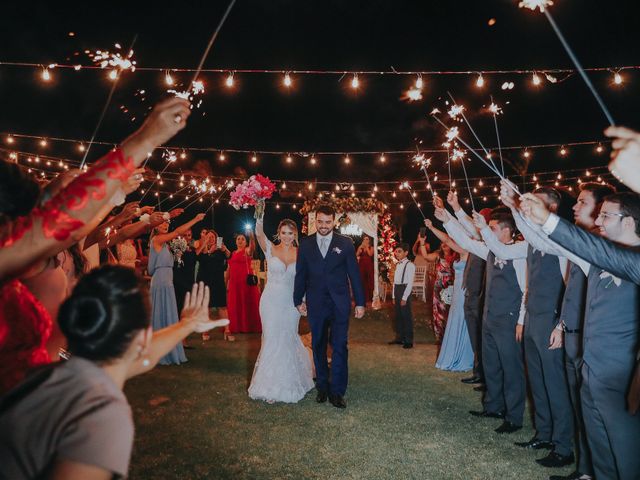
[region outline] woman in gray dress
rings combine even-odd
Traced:
[[[151,296],[152,322],[153,330],[159,330],[174,324],[179,320],[173,280],[173,270],[174,258],[168,247],[169,242],[186,231],[205,217],[201,212],[190,221],[169,232],[169,223],[165,222],[154,229],[151,237],[149,253],[148,272],[152,276],[150,292]],[[179,344],[158,362],[162,365],[179,364],[187,361],[183,345]]]

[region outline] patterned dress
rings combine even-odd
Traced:
[[[436,342],[440,345],[445,331],[450,305],[444,302],[441,293],[449,287],[453,285],[454,281],[454,272],[453,263],[455,260],[455,256],[448,256],[439,259],[436,265],[436,273],[433,291],[433,312],[432,325]]]

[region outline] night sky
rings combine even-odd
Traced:
[[[508,146],[600,140],[607,122],[578,74],[554,85],[545,80],[539,88],[532,87],[530,75],[485,75],[485,88],[475,87],[476,75],[424,76],[423,100],[408,104],[399,97],[415,80],[415,76],[359,76],[361,86],[356,94],[350,87],[351,75],[294,76],[290,92],[282,88],[282,75],[236,74],[232,91],[224,87],[225,74],[202,74],[207,89],[201,109],[194,111],[187,128],[171,141],[171,145],[288,152],[412,150],[420,139],[422,148],[438,148],[444,139],[442,128],[427,116],[433,107],[443,108],[447,90],[466,106],[472,124],[487,147],[497,145],[491,117],[478,113],[491,94],[505,111],[499,118],[502,145]],[[544,15],[517,8],[517,1],[496,0],[388,1],[238,0],[204,66],[211,68],[234,69],[400,70],[405,71],[573,68]],[[126,47],[137,33],[135,56],[139,66],[194,68],[228,1],[184,2],[17,2],[4,6],[0,36],[0,61],[90,64],[83,50],[110,49],[116,41]],[[52,70],[53,81],[44,85],[37,69],[0,65],[0,132],[83,139],[89,139],[112,86],[103,70]],[[306,158],[295,155],[293,165],[286,164],[283,156],[261,156],[255,165],[247,154],[227,154],[223,165],[215,153],[192,153],[175,168],[218,176],[262,173],[276,179],[337,182],[424,180],[407,155],[389,155],[382,166],[375,155],[352,155],[348,167],[339,156],[318,156],[318,165],[312,168]],[[638,64],[638,24],[630,1],[557,0],[551,11],[585,68]],[[165,93],[162,72],[124,73],[96,139],[116,143],[138,126],[146,108]],[[640,74],[625,69],[623,85],[613,85],[613,72],[600,72],[590,75],[617,123],[638,128]],[[597,156],[592,146],[572,148],[564,159],[556,149],[535,150],[528,173],[592,167],[606,164],[607,152]],[[227,238],[253,215],[220,205],[206,222]],[[407,241],[413,241],[420,220],[406,193],[393,200],[388,193],[378,197],[390,202],[403,198],[406,210],[391,209]],[[76,145],[52,142],[43,151],[34,140],[21,139],[15,149],[79,160]],[[301,199],[282,196],[283,209],[267,208],[267,229],[272,231],[278,218],[288,216],[300,222],[300,215],[286,204]],[[491,175],[487,168],[475,160],[467,163],[470,177]],[[433,170],[444,177],[446,154],[433,156]],[[521,163],[522,150],[505,154],[514,162]],[[504,81],[514,81],[515,89],[506,92],[499,88]],[[150,165],[157,170],[165,165],[157,155]],[[88,160],[95,160],[105,149],[95,147]],[[188,83],[191,73],[174,75],[176,79]],[[188,217],[209,205],[191,207]],[[133,93],[145,89],[145,103]],[[430,197],[424,190],[419,196],[424,204]],[[286,194],[295,195],[298,190],[289,188]],[[463,129],[465,140],[473,138]]]

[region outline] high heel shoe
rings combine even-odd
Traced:
[[[224,340],[226,341],[233,342],[235,341],[235,337],[229,332],[224,332]]]

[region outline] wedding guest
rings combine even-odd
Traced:
[[[483,400],[483,411],[470,411],[473,416],[504,419],[503,424],[496,429],[496,433],[512,433],[522,428],[525,403],[525,383],[522,348],[521,344],[524,312],[524,294],[526,286],[526,259],[504,260],[493,253],[483,241],[473,239],[461,224],[444,210],[436,207],[435,216],[443,222],[450,237],[463,248],[487,261],[487,274],[482,338],[483,358],[486,386],[486,393]],[[515,223],[508,209],[494,209],[489,224],[478,213],[473,216],[478,225],[485,221],[481,228],[493,231],[501,242],[507,244],[513,243],[515,234]]]
[[[468,371],[472,369],[474,360],[473,351],[464,315],[464,302],[463,273],[465,269],[469,254],[457,244],[445,233],[435,227],[430,219],[425,219],[425,225],[442,243],[447,245],[460,256],[453,264],[455,273],[452,299],[442,344],[436,363],[436,368],[449,371]]]
[[[209,306],[211,314],[219,318],[228,318],[227,305],[227,291],[225,279],[225,275],[228,265],[228,259],[232,255],[215,231],[211,230],[207,234],[205,242],[201,242],[198,250],[196,250],[197,255],[198,269],[197,280],[203,282],[209,286],[211,294]],[[228,339],[230,334],[228,327],[225,330]],[[204,339],[208,340],[207,334],[204,334]]]
[[[397,261],[394,277],[392,296],[395,307],[395,324],[396,338],[388,344],[395,344],[402,345],[404,349],[408,349],[413,348],[414,336],[413,316],[411,306],[411,295],[413,284],[413,280],[415,273],[415,265],[408,259],[409,249],[409,244],[405,243],[401,243],[394,249],[394,255]]]
[[[240,233],[235,235],[236,248],[229,260],[229,275],[227,297],[227,305],[230,323],[229,328],[229,334],[225,334],[225,340],[234,341],[233,333],[258,333],[262,332],[259,310],[260,291],[258,287],[258,282],[252,267],[251,263],[255,249],[255,240],[252,232],[246,234]]]
[[[549,348],[549,340],[557,325],[564,289],[564,280],[567,270],[567,258],[547,248],[544,242],[538,241],[538,235],[529,228],[517,210],[513,184],[503,182],[501,199],[510,209],[518,228],[526,241],[507,245],[501,242],[488,229],[482,232],[483,239],[489,248],[504,260],[525,259],[527,263],[528,279],[523,341],[528,378],[534,405],[534,419],[535,433],[532,439],[526,442],[516,442],[517,446],[530,449],[546,449],[551,450],[547,457],[536,460],[541,466],[559,468],[574,463],[573,442],[573,417],[564,368],[563,351]],[[551,187],[539,187],[533,193],[551,210],[568,218],[570,210],[569,205],[572,198]]]
[[[203,219],[205,215],[200,212],[191,220],[169,232],[169,222],[165,222],[154,229],[150,241],[148,271],[152,276],[150,288],[151,298],[151,309],[152,325],[154,330],[159,330],[177,323],[179,319],[173,282],[173,270],[174,258],[168,247],[167,243],[182,234],[192,226]],[[162,365],[180,364],[187,361],[183,346],[179,344],[158,362]]]
[[[427,261],[425,257],[421,254],[420,245],[421,247],[420,237],[421,235],[419,234],[414,243],[411,250],[414,258],[413,262],[416,267],[423,266],[427,266]],[[431,252],[430,244],[425,241],[425,248],[427,253]]]
[[[373,257],[374,253],[374,248],[371,239],[368,235],[363,234],[362,241],[356,252],[362,282],[365,292],[365,297],[369,303],[373,300],[374,290],[374,261]]]
[[[203,285],[195,286],[185,305],[180,322],[152,335],[150,327],[148,293],[145,282],[130,269],[118,266],[105,266],[91,272],[79,281],[73,293],[60,309],[59,322],[68,342],[72,356],[70,360],[42,367],[0,400],[0,477],[14,480],[38,478],[91,479],[123,478],[127,476],[134,436],[132,411],[122,390],[127,379],[152,369],[159,359],[191,332],[210,329],[218,325],[208,320],[207,309],[208,293]]]
[[[186,243],[186,249],[184,252],[174,253],[173,280],[178,311],[182,310],[183,303],[186,293],[190,291],[191,287],[196,280],[196,264],[197,260],[193,242],[192,228],[188,228],[181,236]],[[211,292],[211,285],[204,283],[209,287]]]
[[[458,255],[448,244],[444,243],[435,251],[430,253],[426,253],[426,247],[423,251],[422,256],[429,262],[436,262],[436,273],[433,287],[432,306],[432,327],[435,339],[437,345],[441,345],[442,340],[446,326],[450,305],[443,300],[443,292],[448,292],[453,285],[454,281],[454,271],[453,264],[458,259]],[[421,247],[425,241],[425,237],[420,237]]]
[[[640,477],[640,458],[637,454],[637,440],[640,436],[640,416],[631,414],[627,409],[627,395],[637,360],[639,332],[638,320],[640,296],[637,285],[616,276],[607,267],[618,266],[611,270],[621,270],[621,256],[613,254],[616,250],[608,240],[637,250],[640,245],[640,196],[632,193],[616,193],[605,198],[596,221],[603,238],[593,235],[550,212],[538,198],[525,193],[521,208],[532,222],[542,226],[542,230],[554,241],[571,252],[567,257],[580,265],[588,276],[583,341],[582,385],[581,390],[582,410],[596,478],[630,479]]]
[[[484,259],[468,251],[468,257],[463,274],[464,304],[464,315],[474,354],[473,375],[461,379],[462,383],[469,384],[480,384],[473,389],[481,392],[485,390],[482,356],[482,324],[484,305],[486,263]],[[468,216],[461,207],[456,192],[450,191],[447,197],[447,202],[452,208],[458,220],[472,238],[480,240],[481,236]],[[479,212],[489,222],[492,209],[485,208]],[[433,201],[440,208],[444,208],[444,203],[440,197],[436,196]]]

